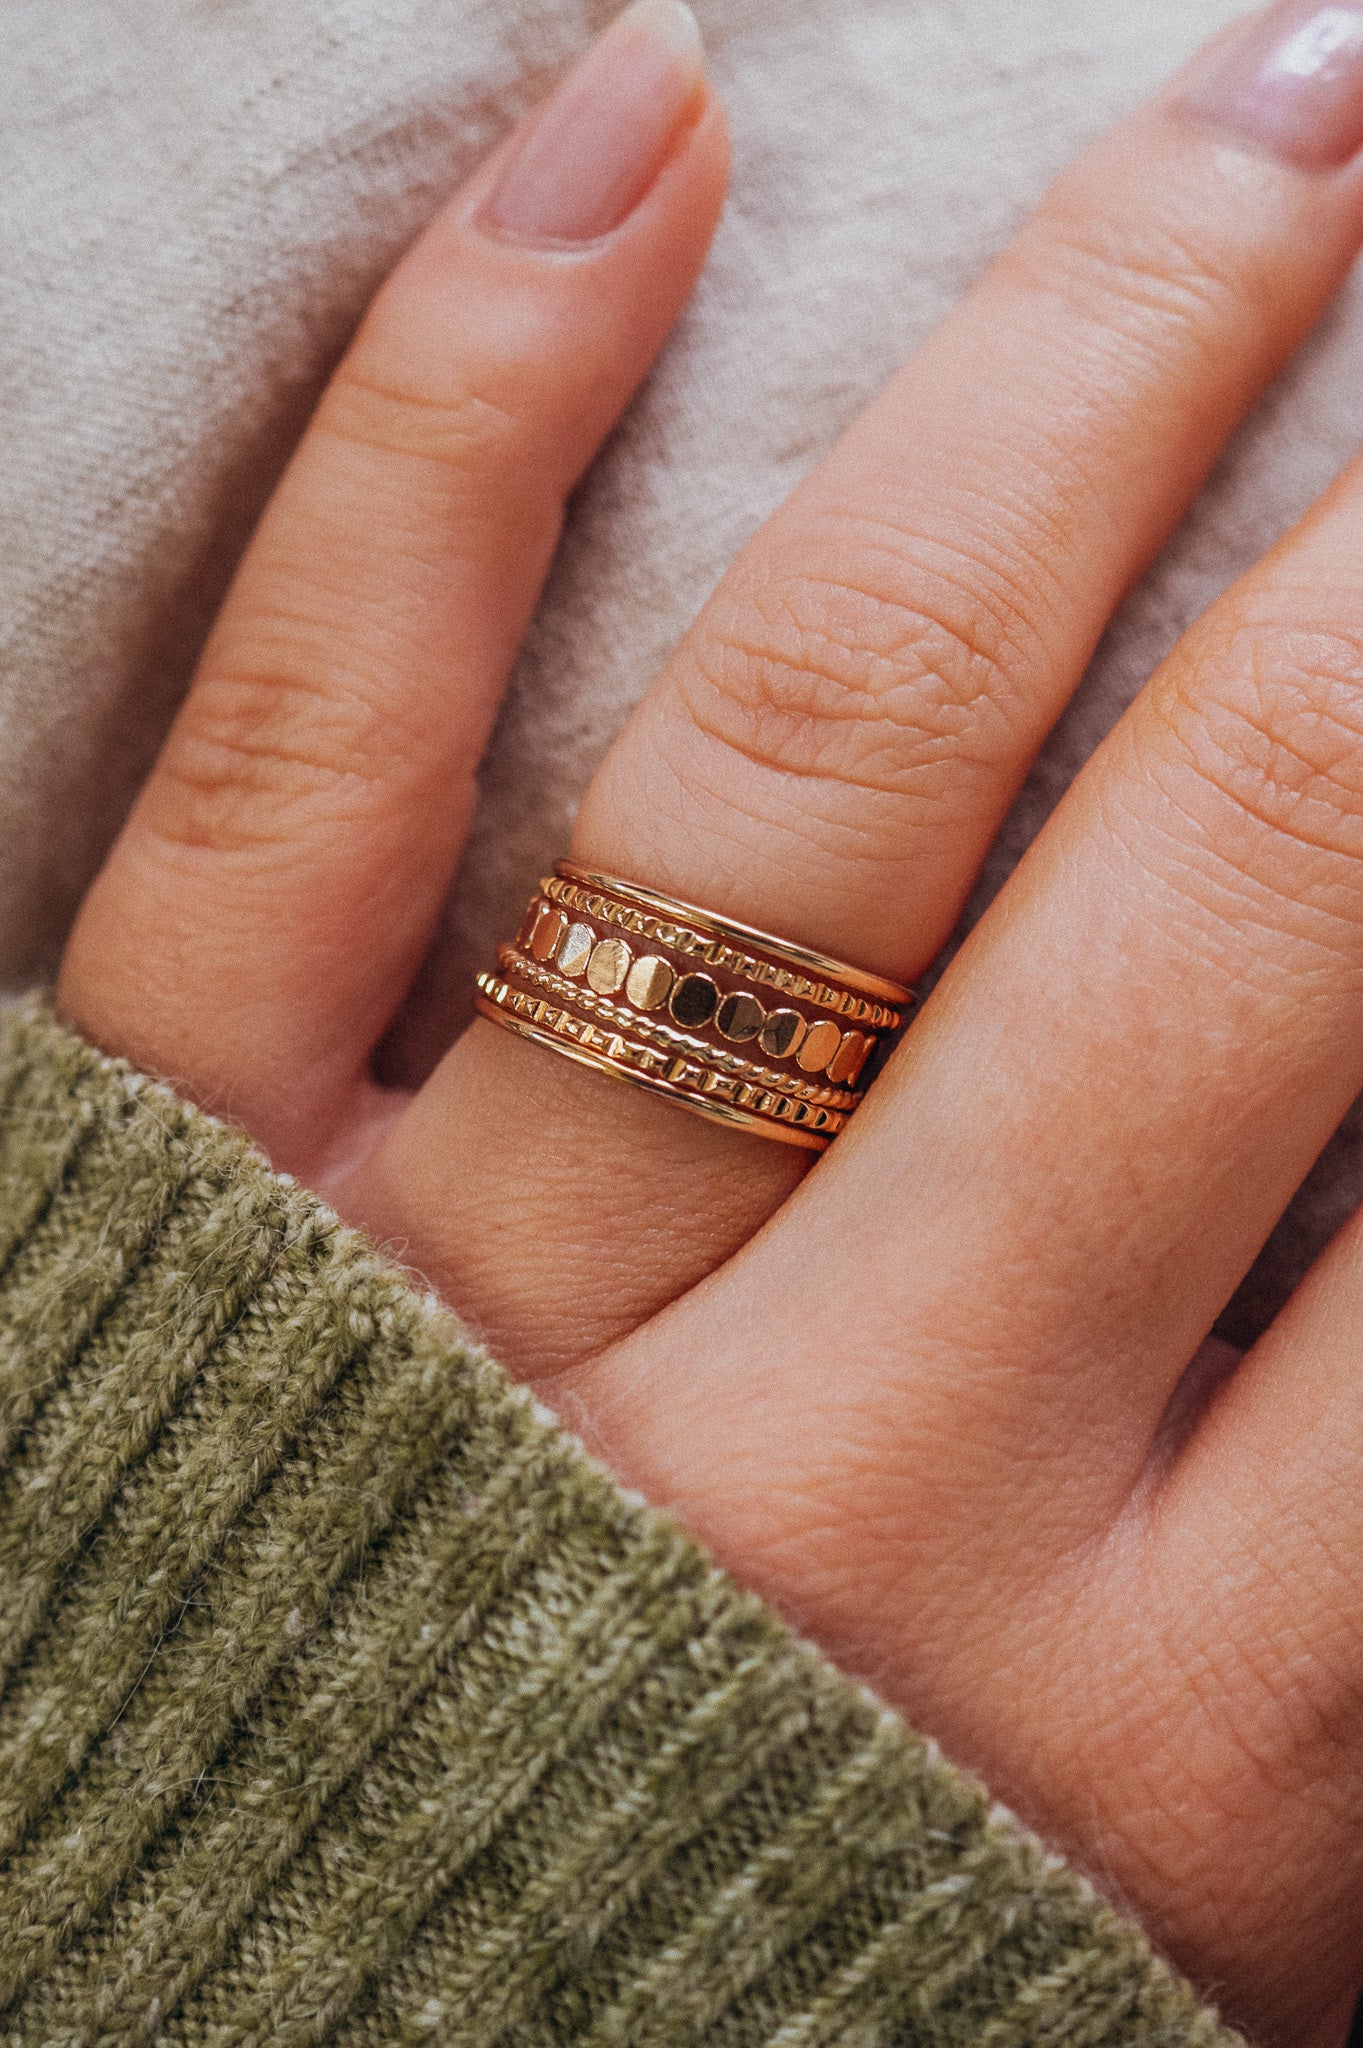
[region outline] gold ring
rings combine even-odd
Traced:
[[[647,1089],[699,1114],[809,1149],[824,1150],[865,1096],[861,1078],[874,1052],[899,1029],[914,999],[907,988],[640,885],[561,861],[533,895],[514,943],[498,948],[498,972],[478,975],[477,1010],[511,1031],[604,1073]]]

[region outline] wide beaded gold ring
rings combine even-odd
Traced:
[[[498,972],[479,975],[477,1009],[508,1029],[592,1068],[657,1093],[699,1114],[809,1149],[824,1150],[865,1096],[861,1078],[874,1050],[899,1028],[914,998],[901,986],[660,893],[561,860],[532,897],[515,942],[498,949]]]

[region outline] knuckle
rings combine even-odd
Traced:
[[[1314,1558],[1297,1576],[1281,1570],[1288,1552],[1275,1521],[1275,1558],[1267,1570],[1261,1511],[1236,1500],[1229,1520],[1215,1529],[1203,1524],[1204,1543],[1187,1552],[1183,1516],[1148,1526],[1155,1540],[1126,1555],[1138,1568],[1123,1583],[1144,1647],[1121,1711],[1102,1732],[1113,1741],[1111,1778],[1126,1812],[1143,1814],[1143,1825],[1126,1836],[1132,1873],[1152,1897],[1190,1896],[1243,1927],[1247,1908],[1272,1913],[1276,1904],[1261,1881],[1276,1849],[1286,1890],[1276,1907],[1290,1911],[1296,1853],[1306,1843],[1356,1841],[1363,1787],[1356,1768],[1360,1697],[1359,1631],[1348,1599],[1338,1599],[1329,1630],[1319,1626],[1323,1608]],[[1114,1611],[1111,1580],[1103,1580],[1099,1642]]]
[[[1068,197],[1063,181],[999,259],[1003,275],[1048,299],[1060,298],[1072,346],[1081,348],[1084,336],[1098,332],[1109,346],[1122,344],[1140,353],[1166,356],[1171,345],[1183,340],[1200,352],[1220,349],[1228,321],[1243,321],[1249,282],[1210,237],[1150,211],[1133,218],[1130,211],[1095,205],[1090,192],[1077,201]]]
[[[1254,618],[1204,637],[1193,662],[1178,662],[1161,696],[1162,717],[1201,781],[1251,829],[1233,842],[1262,869],[1285,847],[1320,856],[1333,864],[1363,858],[1363,618],[1323,625]]]
[[[1320,1630],[1309,1594],[1301,1596],[1301,1612],[1310,1622],[1296,1620],[1269,1591],[1254,1615],[1218,1612],[1211,1633],[1195,1641],[1182,1631],[1169,1643],[1170,1663],[1181,1698],[1186,1750],[1197,1759],[1196,1790],[1202,1810],[1228,1822],[1309,1804],[1321,1819],[1357,1828],[1361,1798],[1357,1776],[1346,1768],[1356,1752],[1362,1691],[1359,1632],[1347,1610],[1333,1617],[1328,1635]],[[1240,1559],[1240,1565],[1254,1571],[1254,1559]]]
[[[160,839],[181,849],[264,858],[295,848],[315,830],[370,817],[381,797],[394,746],[388,719],[356,681],[333,674],[318,678],[303,670],[217,668],[196,683],[191,701],[166,747],[150,788],[149,824]]]
[[[761,769],[917,803],[933,810],[959,793],[962,768],[986,768],[1011,754],[1026,709],[1038,635],[1028,621],[1037,607],[1013,564],[962,559],[953,569],[916,567],[900,535],[827,574],[776,572],[749,581],[736,599],[711,606],[693,631],[680,681],[685,708],[700,731]]]
[[[382,456],[429,463],[454,476],[477,475],[480,480],[495,479],[507,461],[519,456],[526,443],[526,422],[508,394],[496,388],[493,379],[481,390],[471,380],[445,391],[424,390],[360,360],[347,360],[337,369],[317,415],[313,430],[335,442]]]

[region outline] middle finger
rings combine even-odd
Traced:
[[[1363,177],[1244,148],[1192,114],[1178,91],[1121,125],[1062,178],[1023,234],[740,560],[636,715],[586,799],[574,843],[575,857],[902,981],[921,971],[948,935],[987,846],[1043,736],[1077,681],[1114,606],[1178,517],[1235,420],[1309,326],[1354,254],[1363,222]],[[592,1352],[721,1263],[792,1189],[801,1165],[785,1148],[718,1129],[478,1024],[456,1047],[346,1201],[373,1230],[395,1237],[515,1364],[543,1373]]]

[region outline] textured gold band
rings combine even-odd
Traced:
[[[805,1148],[824,1150],[864,1097],[859,1081],[873,1051],[899,1028],[914,998],[899,985],[643,887],[562,861],[533,896],[514,944],[499,948],[498,972],[479,975],[477,1009],[511,1031],[709,1117]]]

